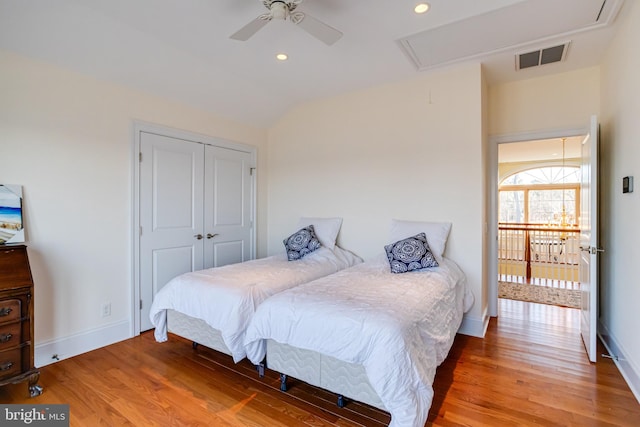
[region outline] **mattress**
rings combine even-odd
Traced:
[[[150,312],[150,318],[155,328],[154,336],[159,343],[167,340],[167,310],[173,310],[203,321],[212,328],[220,331],[223,342],[236,362],[246,357],[243,342],[245,330],[256,308],[267,298],[284,290],[335,272],[363,261],[350,252],[336,246],[333,250],[323,247],[299,260],[289,262],[285,253],[261,259],[183,274],[171,280],[155,295]]]

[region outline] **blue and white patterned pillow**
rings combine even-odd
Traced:
[[[287,238],[283,240],[287,254],[288,261],[292,261],[300,259],[306,255],[318,249],[322,246],[315,233],[313,225],[310,225],[301,229]]]
[[[429,247],[425,233],[420,233],[412,237],[406,238],[385,246],[385,250],[389,261],[392,273],[403,273],[432,267],[436,267],[439,265]]]

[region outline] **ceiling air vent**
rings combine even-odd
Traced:
[[[570,41],[563,44],[516,55],[516,70],[524,69],[561,61],[565,59]]]

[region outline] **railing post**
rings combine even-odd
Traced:
[[[526,273],[526,283],[530,283],[532,277],[531,266],[531,251],[530,236],[530,232],[529,230],[525,230],[525,251]]]

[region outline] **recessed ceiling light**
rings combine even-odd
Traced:
[[[415,13],[420,14],[427,12],[429,8],[430,7],[428,3],[421,3],[417,5],[416,5],[414,9]]]
[[[276,59],[277,59],[281,61],[286,61],[288,59],[288,55],[283,53],[280,53],[276,55]]]

